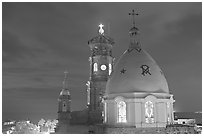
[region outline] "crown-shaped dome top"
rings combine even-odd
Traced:
[[[135,35],[139,34],[139,29],[136,27],[132,27],[129,31],[129,34],[132,35],[130,36]]]

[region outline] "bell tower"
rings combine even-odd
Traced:
[[[86,85],[87,85],[87,105],[89,109],[89,123],[102,123],[103,121],[103,99],[106,87],[106,85],[107,81],[113,70],[113,62],[114,58],[112,56],[112,48],[114,43],[113,39],[112,39],[105,34],[105,30],[103,28],[104,24],[100,24],[99,26],[98,35],[90,40],[88,42],[91,52],[91,56],[89,57],[90,67],[90,75],[89,80]]]
[[[68,123],[71,117],[70,114],[71,110],[70,109],[71,102],[70,93],[67,86],[67,76],[68,72],[65,71],[64,74],[65,72],[65,78],[64,78],[62,91],[60,93],[58,100],[58,117],[59,123],[64,123],[62,122],[66,123],[64,122]]]

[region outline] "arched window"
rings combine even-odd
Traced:
[[[111,74],[112,70],[112,64],[109,64],[109,76]]]
[[[146,102],[145,103],[145,115],[146,123],[153,123],[154,121],[154,117],[153,116],[154,114],[153,109],[154,107],[153,102],[149,101],[148,101]]]
[[[117,115],[118,113],[117,122],[119,123],[123,123],[127,122],[126,115],[126,103],[124,101],[120,101],[118,102],[117,103]]]
[[[93,68],[94,66],[94,71],[95,73],[98,69],[98,67],[97,63],[94,63]]]

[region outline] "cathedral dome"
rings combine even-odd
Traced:
[[[125,51],[118,61],[114,67],[114,70],[110,78],[107,83],[106,89],[106,93],[108,94],[123,93],[138,92],[157,93],[169,93],[168,85],[163,73],[159,67],[153,59],[147,52],[140,48],[133,48],[129,47],[129,49]]]

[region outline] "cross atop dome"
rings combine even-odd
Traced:
[[[135,17],[134,19],[135,15],[139,15],[139,14],[134,12],[134,10],[131,11],[133,12],[128,14],[131,15],[133,19],[133,27],[135,27]]]
[[[140,33],[138,28],[136,27],[135,26],[135,15],[139,15],[140,14],[136,13],[135,12],[133,9],[131,13],[128,14],[132,16],[133,22],[133,26],[129,31],[130,39],[130,43],[129,48],[131,48],[136,49],[139,53],[141,49],[140,47],[138,34]]]

